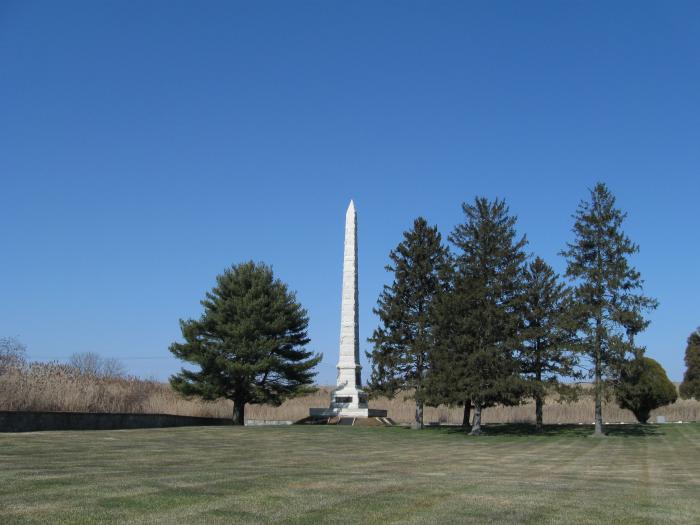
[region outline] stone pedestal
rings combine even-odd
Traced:
[[[361,408],[310,408],[310,417],[326,418],[337,417],[363,418],[374,417],[387,417],[387,411],[379,409]]]

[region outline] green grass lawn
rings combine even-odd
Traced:
[[[0,435],[0,523],[434,523],[700,523],[700,424],[609,427],[610,435],[604,439],[588,438],[591,427],[549,427],[544,435],[532,435],[526,426],[487,427],[489,435],[473,438],[451,429],[424,429],[301,426],[261,428],[209,427],[111,431],[72,431]]]

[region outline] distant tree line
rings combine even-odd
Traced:
[[[495,404],[512,405],[534,398],[536,426],[541,429],[546,393],[557,390],[561,396],[571,395],[570,382],[586,379],[593,381],[595,435],[603,435],[602,402],[612,387],[619,401],[645,423],[651,410],[675,400],[676,390],[659,364],[643,355],[645,349],[635,344],[635,337],[649,325],[644,315],[657,307],[657,301],[642,294],[642,278],[628,259],[640,249],[621,230],[626,215],[615,206],[615,198],[601,182],[590,191],[589,199],[581,202],[574,215],[573,240],[560,252],[568,265],[563,279],[541,258],[526,253],[527,239],[516,231],[517,220],[503,200],[490,201],[482,196],[462,205],[464,222],[456,226],[448,237],[450,248],[444,247],[438,230],[420,216],[389,256],[392,263],[386,269],[394,274],[392,283],[384,287],[375,309],[381,323],[370,339],[374,347],[368,355],[373,365],[369,388],[374,393],[392,395],[409,391],[416,401],[416,426],[423,426],[423,405],[451,404],[464,406],[464,426],[471,425],[471,434],[480,434],[482,411]],[[686,382],[696,385],[700,380],[698,373]],[[690,359],[699,369],[697,351]]]
[[[127,375],[125,366],[119,359],[104,357],[95,352],[80,352],[71,354],[65,365],[80,373],[104,378],[123,378]],[[12,368],[16,369],[23,368],[28,365],[26,345],[15,337],[0,337],[0,375]]]
[[[125,366],[119,359],[102,356],[95,352],[78,352],[71,355],[68,361],[68,365],[74,368],[81,373],[97,377],[112,378],[122,378],[127,375]]]
[[[446,246],[438,229],[419,216],[390,254],[387,269],[394,277],[383,289],[374,310],[380,322],[370,338],[372,371],[367,387],[373,395],[411,395],[415,400],[415,425],[422,428],[424,405],[450,404],[464,407],[463,423],[474,435],[481,433],[482,412],[495,404],[513,405],[534,399],[536,425],[541,430],[546,396],[554,392],[565,400],[579,394],[572,382],[593,381],[595,435],[603,435],[602,402],[614,394],[618,402],[646,423],[651,410],[676,400],[676,390],[659,364],[644,355],[634,338],[649,325],[645,315],[657,307],[657,301],[642,294],[642,278],[629,259],[640,249],[621,230],[626,215],[615,206],[615,198],[604,184],[598,183],[574,213],[573,239],[561,252],[568,266],[562,278],[542,258],[526,253],[527,239],[516,231],[517,220],[504,201],[479,197],[462,205],[465,220],[450,232]],[[281,404],[284,400],[313,391],[314,370],[322,356],[308,350],[308,314],[293,294],[264,263],[247,262],[233,266],[217,277],[216,285],[201,302],[204,311],[199,319],[180,320],[183,341],[169,346],[175,356],[191,364],[170,378],[172,387],[185,395],[209,399],[226,398],[234,401],[233,423],[244,424],[247,403]],[[689,365],[682,395],[697,396],[700,382],[700,334],[694,332],[685,361]]]
[[[495,404],[514,405],[534,399],[536,427],[542,430],[544,401],[552,392],[567,400],[580,394],[573,384],[587,379],[593,382],[595,435],[603,435],[602,400],[614,396],[620,406],[631,410],[640,422],[647,422],[652,410],[675,401],[678,393],[659,363],[647,357],[634,339],[650,324],[645,315],[657,307],[657,301],[643,294],[641,275],[628,260],[640,249],[622,231],[626,214],[616,207],[615,198],[604,184],[598,183],[574,213],[573,240],[560,252],[567,264],[563,278],[542,258],[526,252],[528,240],[516,231],[517,220],[503,200],[478,197],[462,206],[464,221],[454,227],[445,244],[438,229],[420,216],[389,255],[392,282],[384,286],[374,310],[380,321],[370,338],[372,370],[367,387],[372,395],[411,395],[415,401],[415,425],[422,428],[424,406],[454,405],[464,408],[463,424],[474,436],[481,433],[482,412]],[[295,295],[264,263],[247,262],[227,268],[201,303],[204,309],[200,318],[179,321],[184,341],[171,344],[170,352],[193,365],[170,377],[172,387],[183,394],[210,400],[222,398],[233,400],[233,423],[244,424],[247,403],[280,404],[287,399],[314,391],[315,367],[323,357],[307,349],[309,317]],[[85,351],[71,355],[68,365],[83,374],[111,378],[125,377],[126,371],[121,361]],[[700,400],[700,328],[689,335],[685,356],[686,370],[679,395]],[[26,365],[26,347],[15,338],[0,338],[0,373]]]

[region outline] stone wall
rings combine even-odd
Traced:
[[[295,422],[291,420],[278,420],[256,419],[246,419],[245,426],[279,426],[291,425]]]
[[[22,432],[56,430],[102,430],[169,427],[186,426],[222,425],[232,425],[231,419],[208,418],[162,414],[95,413],[66,412],[0,411],[0,432]]]

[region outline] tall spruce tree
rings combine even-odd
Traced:
[[[538,257],[525,268],[524,278],[522,342],[520,350],[520,358],[523,376],[528,380],[531,394],[535,401],[536,426],[539,432],[543,427],[543,405],[548,389],[559,386],[561,377],[577,377],[577,354],[575,350],[575,324],[571,316],[571,291],[564,283],[560,282],[559,277],[545,261]]]
[[[433,324],[431,315],[432,303],[441,286],[440,275],[449,260],[448,250],[442,245],[441,236],[436,227],[431,227],[423,217],[414,220],[413,229],[404,232],[402,241],[389,255],[391,262],[385,269],[393,274],[392,285],[385,285],[374,310],[380,321],[380,325],[369,340],[374,346],[372,351],[367,353],[372,363],[372,374],[367,386],[370,393],[394,396],[400,392],[410,392],[415,401],[415,421],[417,426],[423,428],[423,409],[425,400],[424,381],[429,368],[434,345]]]
[[[615,207],[615,199],[604,183],[598,183],[590,192],[590,201],[582,201],[574,216],[575,222],[573,227],[574,241],[561,253],[567,260],[566,276],[574,282],[575,313],[579,323],[580,345],[592,362],[591,375],[594,381],[595,409],[595,436],[603,436],[602,405],[605,380],[617,378],[628,355],[634,354],[634,336],[649,324],[643,317],[644,312],[657,307],[656,301],[639,293],[643,283],[639,272],[629,264],[628,258],[640,249],[622,232],[622,224],[627,215]]]
[[[322,356],[305,349],[310,340],[307,335],[308,314],[284,283],[274,277],[272,269],[267,265],[248,262],[233,266],[217,277],[217,284],[201,303],[205,310],[199,320],[181,320],[180,325],[185,343],[173,343],[169,349],[176,357],[199,366],[199,370],[183,369],[169,379],[173,388],[186,395],[197,395],[208,400],[224,398],[233,400],[233,424],[244,424],[245,405],[249,403],[264,403],[278,405],[288,398],[315,391],[311,386],[315,368]]]
[[[471,434],[480,435],[482,410],[497,403],[516,405],[523,393],[523,381],[520,377],[515,351],[519,344],[520,303],[522,298],[525,237],[517,238],[515,227],[516,221],[503,200],[490,201],[479,196],[472,204],[462,204],[466,222],[455,227],[449,239],[458,250],[451,285],[448,291],[439,295],[435,305],[437,351],[434,367],[430,375],[430,390],[433,400],[451,403],[465,403],[465,415],[471,403],[475,407]]]
[[[680,395],[685,399],[695,398],[700,401],[700,327],[688,337],[685,358],[686,369],[683,380],[680,386]]]

